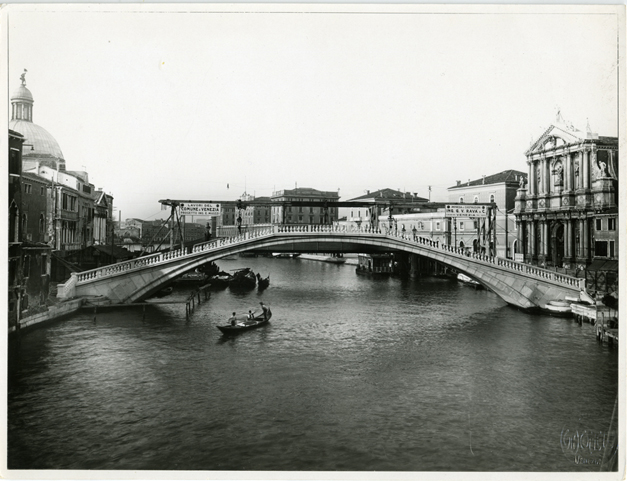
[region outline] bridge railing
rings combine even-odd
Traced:
[[[248,230],[237,236],[215,239],[194,245],[190,254],[182,249],[150,255],[76,274],[76,283],[80,283],[103,277],[119,274],[134,269],[170,262],[178,258],[228,247],[275,234],[297,233],[332,234],[361,234],[401,239],[410,243],[414,243],[430,249],[442,251],[463,258],[471,258],[482,263],[495,265],[504,269],[575,287],[584,288],[585,280],[557,273],[544,269],[526,264],[522,264],[505,259],[480,253],[467,253],[461,248],[454,246],[446,245],[432,239],[392,229],[383,229],[369,225],[360,226],[350,225],[272,225],[260,229]]]
[[[391,231],[386,235],[396,237],[428,247],[442,250],[446,252],[460,257],[471,258],[475,260],[505,268],[509,270],[543,279],[549,280],[581,289],[585,289],[585,279],[569,276],[538,267],[520,263],[494,256],[478,253],[468,253],[463,248],[442,244],[429,238],[418,236],[415,237],[402,232]]]

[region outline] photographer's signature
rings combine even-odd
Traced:
[[[578,465],[599,465],[604,461],[604,456],[611,455],[617,448],[615,431],[610,433],[598,430],[578,429],[572,430],[565,427],[562,430],[560,437],[560,443],[563,453],[570,458]]]

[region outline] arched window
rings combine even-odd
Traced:
[[[463,196],[459,198],[459,203],[464,203],[464,198]]]
[[[479,199],[477,195],[475,195],[474,198],[474,203],[477,204]]]
[[[27,215],[28,214],[24,213],[22,215],[22,233],[24,239],[26,237],[27,229]]]
[[[44,232],[45,226],[45,218],[43,214],[40,214],[39,221],[39,232],[40,234]]]
[[[10,214],[10,218],[9,223],[10,228],[9,237],[10,241],[15,242],[19,242],[19,214],[17,204],[13,200],[9,210]]]
[[[494,203],[495,201],[495,196],[494,194],[490,194],[490,203]]]

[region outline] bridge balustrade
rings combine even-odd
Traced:
[[[582,279],[560,274],[537,267],[479,253],[466,253],[463,248],[442,244],[429,238],[391,230],[384,231],[378,227],[374,227],[368,224],[364,226],[330,225],[276,225],[254,230],[248,230],[237,236],[215,239],[194,245],[190,253],[183,249],[160,253],[72,275],[78,283],[86,282],[94,279],[122,273],[132,269],[136,269],[169,262],[182,257],[215,250],[244,243],[251,240],[276,234],[295,233],[363,234],[370,236],[379,236],[383,238],[394,238],[426,247],[431,250],[438,250],[457,257],[469,258],[482,263],[496,265],[507,270],[554,281],[563,284],[582,287],[581,283]]]

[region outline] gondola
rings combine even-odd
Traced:
[[[262,290],[268,287],[270,282],[270,280],[269,276],[265,278],[261,278],[260,274],[258,273],[256,274],[257,280],[257,282],[258,290]]]
[[[243,320],[235,321],[235,324],[228,324],[220,326],[215,326],[224,334],[237,334],[241,332],[263,326],[263,325],[267,324],[272,316],[271,310],[268,307],[267,312],[267,317],[264,317],[263,313],[255,317],[251,320]]]
[[[253,271],[249,268],[245,268],[241,269],[238,269],[229,281],[229,289],[252,289],[256,287],[257,279]]]
[[[231,276],[227,274],[220,274],[212,277],[208,279],[212,289],[224,289],[228,287]]]

